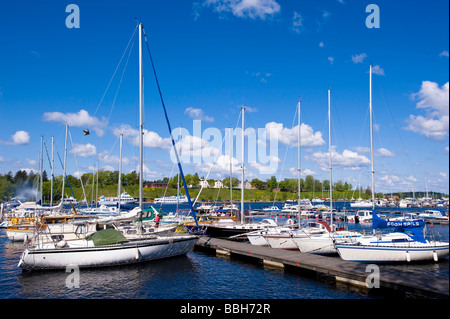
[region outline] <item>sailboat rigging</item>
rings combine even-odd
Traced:
[[[426,240],[422,232],[426,222],[420,220],[416,220],[401,222],[388,222],[381,219],[375,210],[375,193],[374,170],[373,134],[372,83],[372,64],[369,72],[370,76],[369,103],[370,113],[371,163],[372,187],[372,207],[373,235],[369,236],[362,236],[355,241],[357,242],[345,243],[336,245],[337,250],[342,259],[346,260],[364,262],[394,262],[398,263],[416,261],[436,261],[445,258],[449,255],[449,242],[430,241]],[[376,234],[377,228],[390,228],[395,231],[385,234]]]
[[[197,236],[190,234],[179,234],[159,235],[147,231],[142,225],[143,193],[143,79],[142,47],[143,25],[139,22],[139,105],[140,121],[139,125],[140,133],[140,166],[139,205],[122,217],[134,219],[138,216],[138,226],[135,232],[119,229],[115,224],[116,220],[112,219],[110,228],[99,230],[94,232],[85,225],[79,225],[74,233],[77,239],[69,240],[48,238],[45,234],[36,233],[31,245],[26,247],[21,256],[18,267],[29,270],[38,269],[64,269],[69,265],[76,265],[80,268],[99,267],[128,264],[181,255],[186,254],[195,244],[198,240]],[[167,122],[170,128],[166,110],[164,108]],[[182,172],[181,166],[178,161],[180,172]],[[67,125],[66,127],[66,140],[67,138]],[[158,84],[158,91],[161,92]],[[184,184],[184,176],[182,175]]]

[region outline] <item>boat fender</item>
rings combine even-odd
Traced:
[[[406,261],[409,262],[411,261],[411,259],[409,251],[406,251]]]
[[[139,260],[140,256],[139,250],[140,249],[136,248],[135,253],[135,259],[138,260]]]
[[[437,252],[435,251],[433,251],[433,259],[436,263],[438,260]]]
[[[56,247],[61,248],[65,247],[67,244],[68,243],[64,240],[62,240],[56,243]]]

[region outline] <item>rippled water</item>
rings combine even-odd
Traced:
[[[0,299],[200,299],[344,299],[371,298],[362,292],[343,286],[338,286],[334,283],[303,277],[295,273],[267,268],[237,260],[209,255],[193,250],[186,255],[173,258],[126,266],[84,270],[80,271],[79,288],[67,288],[66,281],[71,275],[63,271],[22,272],[17,266],[23,247],[22,243],[12,243],[6,236],[5,229],[0,229]],[[449,278],[448,259],[439,263],[386,266],[412,272]],[[440,236],[442,240],[448,240],[448,224],[432,228]]]
[[[193,251],[184,256],[127,266],[85,270],[80,271],[79,288],[67,288],[66,283],[69,273],[57,271],[23,272],[16,266],[23,248],[22,244],[12,244],[5,235],[5,231],[1,230],[0,244],[2,248],[0,256],[0,298],[5,299],[15,298],[24,299],[94,298],[137,299],[238,299],[246,298],[255,299],[355,298],[366,298],[352,291],[339,290],[331,285],[274,269],[266,269],[259,266]]]

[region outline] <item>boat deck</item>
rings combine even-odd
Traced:
[[[335,258],[280,249],[275,249],[268,247],[257,246],[245,243],[209,237],[201,237],[197,243],[194,249],[212,252],[218,255],[227,255],[231,257],[250,259],[268,266],[293,269],[312,274],[324,275],[333,278],[338,282],[349,284],[364,289],[369,289],[366,283],[367,276],[373,276],[371,268],[368,268],[368,264],[346,261],[339,258]],[[438,298],[449,298],[449,289],[448,278],[443,278],[432,276],[427,276],[422,274],[419,276],[415,273],[389,269],[380,268],[379,279],[379,289],[374,294],[387,294],[398,293],[406,297],[411,296],[417,297]],[[372,287],[370,290],[377,289]]]

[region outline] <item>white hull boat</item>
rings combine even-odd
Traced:
[[[328,232],[326,228],[321,222],[316,223],[310,223],[308,227],[298,229],[294,230],[281,230],[278,234],[270,233],[263,235],[270,247],[280,249],[293,250],[297,250],[299,249],[294,239],[305,238],[315,235],[322,234]]]
[[[343,260],[360,262],[379,263],[383,262],[394,263],[401,263],[419,261],[437,261],[446,258],[449,254],[449,244],[442,242],[430,242],[422,243],[407,241],[407,238],[402,238],[403,233],[394,233],[390,236],[395,240],[389,242],[386,237],[382,241],[372,240],[376,238],[368,238],[369,243],[364,244],[364,242],[352,244],[340,244],[336,245],[339,254]],[[404,242],[395,242],[396,239]]]
[[[292,230],[291,228],[283,227],[279,226],[281,227],[268,228],[268,229],[253,231],[245,234],[247,238],[252,245],[261,246],[270,246],[268,242],[265,237],[265,236],[276,235],[280,234],[283,232],[287,232]]]
[[[426,240],[423,234],[423,228],[425,225],[425,221],[421,220],[391,221],[381,220],[374,211],[373,216],[374,230],[380,228],[394,228],[395,232],[384,234],[377,234],[369,236],[363,236],[350,243],[344,243],[335,245],[342,259],[351,261],[377,263],[395,263],[425,261],[439,261],[449,256],[449,242],[444,242],[432,241]]]
[[[305,238],[297,238],[293,239],[296,244],[301,252],[308,253],[325,255],[329,255],[338,254],[335,244],[340,243],[346,242],[354,238],[362,236],[360,233],[356,232],[343,230],[344,231],[336,231],[320,235],[317,235]]]
[[[154,199],[154,203],[164,204],[168,204],[187,203],[188,201],[187,196],[183,196],[179,195],[177,196],[169,196],[157,198]]]
[[[26,248],[22,255],[18,266],[26,270],[51,269],[65,269],[69,266],[76,266],[80,268],[87,268],[113,266],[129,264],[182,255],[190,251],[197,241],[198,237],[190,235],[177,236],[138,238],[122,243],[106,245],[95,245],[93,241],[84,239],[72,241],[53,243]]]

